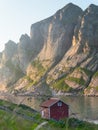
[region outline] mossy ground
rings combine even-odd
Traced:
[[[2,106],[6,108],[6,110],[1,110],[0,108],[0,130],[34,130],[34,128],[35,128],[43,121],[40,116],[40,114],[27,106],[22,104],[19,105],[13,104],[9,102],[0,100],[0,106]],[[31,118],[32,120],[29,119]]]
[[[58,91],[60,90],[61,91],[65,92],[70,90],[70,88],[65,82],[65,76],[61,78],[56,81],[52,84],[53,88],[54,89]]]
[[[73,118],[68,118],[63,120],[62,120],[58,122],[59,121],[50,120],[47,125],[48,126],[44,126],[40,129],[38,130],[97,130],[98,129],[98,125],[92,124],[85,121],[83,121]]]

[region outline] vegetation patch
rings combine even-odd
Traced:
[[[49,121],[47,125],[48,126],[44,126],[40,129],[38,130],[45,130],[49,128],[51,128],[48,130],[97,130],[98,129],[98,125],[92,124],[85,121],[80,120],[73,118],[67,118],[59,121],[51,120],[49,120]]]
[[[34,61],[30,64],[35,68],[37,68],[38,72],[38,75],[41,76],[45,73],[46,70],[45,69],[42,65],[39,59],[38,59]]]
[[[89,86],[85,89],[88,90],[89,90],[93,87]]]
[[[40,60],[38,59],[36,60],[31,63],[33,67],[37,68],[39,71],[43,71],[42,70],[44,71],[45,70],[41,63],[40,64]]]
[[[62,78],[57,80],[52,84],[52,85],[55,90],[59,91],[60,90],[64,92],[69,91],[70,91],[71,88],[65,83],[65,77]]]
[[[46,120],[42,119],[39,113],[38,113],[34,110],[25,105],[22,104],[18,105],[10,103],[6,101],[0,100],[0,106],[6,107],[5,111],[0,109],[0,130],[32,130],[37,129],[35,128],[43,122],[46,122]],[[52,130],[96,130],[98,129],[98,125],[97,125],[80,120],[73,118],[65,118],[65,119],[58,121],[54,120],[50,119],[52,120],[47,120],[47,124],[39,128],[39,130],[49,130],[47,129]]]
[[[35,120],[33,121],[27,120],[23,118],[12,113],[8,113],[4,111],[0,110],[0,129],[3,130],[33,130],[37,127],[35,126],[38,126],[39,122],[38,124]]]
[[[95,78],[98,77],[98,70],[94,75]]]
[[[74,82],[75,82],[81,85],[85,85],[85,79],[84,81],[83,77],[79,78],[73,77],[68,77],[67,80]]]
[[[42,121],[43,123],[43,119],[41,119],[40,114],[34,110],[25,105],[22,104],[18,105],[10,103],[6,101],[0,100],[0,106],[2,106],[6,109],[5,110],[1,109],[3,110],[0,109],[0,130],[34,130]]]
[[[26,75],[24,78],[25,80],[26,78],[29,82],[33,82],[33,81],[30,77]]]
[[[25,91],[31,88],[31,86],[33,91],[33,85],[34,87],[37,83],[38,85],[38,80],[36,79],[34,80],[30,78],[30,77],[26,75],[26,76],[23,77],[23,83],[26,79],[27,81],[25,85],[21,90],[21,91]]]
[[[91,71],[86,68],[80,68],[79,66],[79,69],[85,72],[87,76],[88,76],[92,75],[92,71]]]
[[[25,76],[24,79],[27,79],[28,83],[28,85],[26,85],[25,89],[27,89],[31,87],[33,87],[31,86],[35,83],[34,82],[29,76]]]
[[[98,86],[95,87],[96,91],[98,91]]]

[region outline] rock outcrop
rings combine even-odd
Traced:
[[[98,69],[98,12],[98,6],[91,4],[86,10],[82,11],[82,9],[75,5],[71,3],[58,11],[52,16],[46,19],[31,25],[30,36],[26,34],[21,36],[18,44],[14,43],[13,41],[9,41],[5,46],[5,50],[0,54],[0,85],[3,88],[7,88],[11,92],[17,90],[23,92],[35,89],[37,86],[37,91],[39,86],[43,86],[42,83],[48,88],[52,90],[66,92],[81,92],[88,95],[89,94],[97,95],[98,93],[97,87],[98,79],[97,73]]]

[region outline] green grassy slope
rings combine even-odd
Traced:
[[[40,114],[34,110],[25,105],[22,104],[18,105],[14,104],[4,101],[0,100],[0,130],[35,130],[35,128],[41,124],[41,123],[47,121],[42,119],[41,120]],[[48,120],[46,125],[45,125],[38,129],[41,130],[98,130],[98,125],[92,124],[87,122],[81,121],[77,119],[71,118],[72,119],[66,118],[68,119],[65,119],[61,121]]]

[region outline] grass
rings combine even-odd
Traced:
[[[73,118],[68,118],[66,119],[65,119],[61,121],[59,121],[59,122],[54,120],[50,120],[47,125],[48,126],[44,126],[40,129],[38,130],[97,130],[98,129],[98,125],[92,124],[85,121],[83,121]]]
[[[61,91],[65,92],[70,90],[70,88],[65,82],[65,77],[62,77],[62,78],[56,81],[54,81],[56,82],[52,84],[53,88],[57,90],[61,90]]]
[[[88,70],[87,68],[83,68],[79,67],[80,72],[81,71],[84,71],[88,77],[89,76],[92,75],[92,71]]]
[[[40,73],[41,73],[45,72],[45,68],[44,68],[38,58],[37,60],[36,60],[31,63],[33,67],[37,68],[39,72]]]
[[[98,77],[98,70],[94,75],[95,78]]]
[[[68,76],[67,80],[75,82],[81,85],[85,85],[85,82],[83,78],[81,76],[81,78],[69,77]]]
[[[89,86],[85,89],[88,91],[90,91],[92,88],[97,91],[95,92],[98,92],[98,86],[92,87],[94,86]]]
[[[26,76],[23,77],[23,82],[26,78],[27,82],[27,83],[21,90],[25,91],[29,89],[33,86],[37,84],[38,82],[36,79],[34,80],[30,78],[30,77],[26,75]]]
[[[96,91],[98,91],[98,86],[95,87]]]
[[[8,112],[2,111],[0,109],[0,130],[34,130],[38,125],[39,123],[40,125],[40,121],[38,118],[39,122],[36,122],[37,119],[36,119],[33,121],[27,120],[19,116],[15,115],[11,113],[6,113]]]
[[[1,100],[0,101],[0,106],[5,106],[9,111],[0,110],[0,130],[34,130],[43,120],[41,118],[39,113],[38,113],[34,110],[25,105],[21,104],[19,105],[13,104],[9,102]],[[24,118],[25,116],[28,117],[32,117],[33,120],[31,120]]]
[[[25,80],[26,78],[29,82],[33,82],[33,81],[30,77],[26,75],[24,78]]]
[[[37,59],[31,63],[31,65],[36,69],[35,76],[36,74],[35,81],[36,82],[40,79],[41,79],[44,74],[45,74],[46,70],[42,65],[39,59]],[[32,73],[31,75],[33,75]]]
[[[24,90],[26,90],[34,85],[34,82],[30,77],[26,75],[24,78],[25,79],[29,82],[28,83],[24,88]]]
[[[22,104],[18,105],[10,103],[6,101],[0,100],[0,106],[7,106],[11,112],[7,112],[7,111],[0,110],[0,130],[33,130],[41,123],[45,121],[47,121],[42,119],[41,120],[40,114],[37,113],[32,109],[27,106]],[[48,123],[40,128],[39,130],[98,130],[98,125],[93,124],[83,121],[73,118],[68,118],[58,121],[54,120],[50,119],[52,120],[47,120]],[[20,116],[13,112],[15,111],[16,109],[18,113],[21,113],[30,117],[31,117],[32,115],[33,119],[32,121],[24,118]]]
[[[5,111],[1,111],[0,109],[0,130],[28,130],[26,129],[31,130],[29,129],[33,130],[31,129],[33,124],[32,123],[32,122],[22,119],[19,117],[17,117],[17,116],[10,113],[6,113]]]
[[[80,85],[85,85],[85,79],[84,81],[83,77],[79,78],[73,77],[68,77],[66,78],[65,76],[60,79],[54,82],[52,85],[54,89],[64,91],[62,92],[66,92],[67,90],[67,92],[72,90],[73,89],[69,87],[68,84],[65,83],[65,78],[70,81],[75,82]],[[92,74],[92,71],[89,70],[85,68],[82,68],[78,67],[77,69],[80,71],[82,71],[86,73],[87,76],[88,74],[88,76]]]

